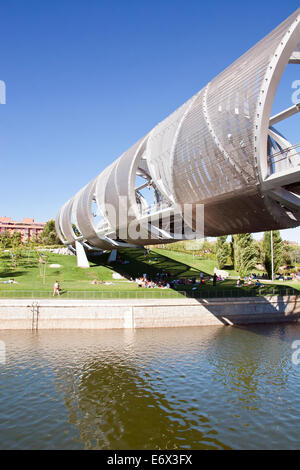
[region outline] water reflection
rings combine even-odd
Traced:
[[[98,449],[254,448],[297,448],[300,428],[298,388],[300,367],[291,363],[291,341],[300,338],[300,325],[271,326],[245,328],[213,327],[160,329],[129,331],[79,331],[41,331],[36,334],[23,331],[1,332],[0,339],[6,342],[7,362],[2,368],[0,391],[0,435],[2,448],[75,448]]]

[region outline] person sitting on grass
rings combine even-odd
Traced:
[[[18,282],[13,279],[11,279],[4,281],[0,281],[1,283],[6,284],[17,284]]]

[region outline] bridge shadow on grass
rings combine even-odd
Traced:
[[[256,328],[252,325],[300,321],[300,313],[297,301],[299,290],[278,285],[266,285],[262,287],[248,286],[243,285],[237,288],[235,280],[228,280],[217,282],[217,286],[213,286],[210,280],[211,276],[203,271],[206,278],[206,285],[178,285],[172,290],[185,291],[187,297],[194,298],[203,309],[203,313],[208,312],[218,319],[221,324],[228,326],[235,326],[241,328]],[[170,273],[168,279],[191,278],[195,277],[199,281],[200,270],[164,255],[151,252],[146,258],[143,250],[138,249],[126,249],[119,252],[119,261],[108,265],[108,254],[104,255],[96,260],[96,265],[103,265],[117,272],[126,278],[141,276],[146,273],[149,278],[156,279],[158,273]],[[276,296],[276,299],[267,296]]]
[[[199,279],[200,275],[200,270],[178,261],[157,253],[152,252],[148,255],[144,257],[144,250],[129,248],[127,249],[119,250],[117,255],[118,257],[117,261],[108,264],[108,260],[109,254],[95,257],[89,257],[90,261],[97,265],[103,265],[128,279],[143,276],[143,274],[147,274],[148,278],[156,279],[158,275],[165,274],[167,275],[168,279],[189,278],[195,278]],[[209,274],[203,271],[205,276],[209,276]]]
[[[27,272],[23,271],[4,271],[0,272],[0,279],[3,278],[12,278],[24,275]]]
[[[278,285],[263,285],[260,287],[242,285],[239,287],[236,286],[236,280],[231,280],[217,281],[217,285],[213,286],[211,279],[211,275],[202,269],[198,269],[182,262],[171,258],[160,253],[152,252],[145,257],[145,250],[141,249],[124,249],[118,251],[118,261],[108,264],[109,252],[95,257],[90,256],[89,260],[96,266],[100,265],[105,267],[118,273],[127,279],[139,277],[147,274],[148,279],[157,280],[161,274],[167,274],[161,278],[170,281],[174,279],[190,279],[195,278],[198,283],[194,284],[178,284],[174,287],[170,287],[174,291],[184,291],[187,297],[198,299],[226,299],[252,297],[258,298],[267,295],[286,295],[286,293],[297,295],[299,294],[299,290]],[[200,274],[202,270],[205,280],[205,285],[199,284]]]

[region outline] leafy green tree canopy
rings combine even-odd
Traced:
[[[280,234],[279,230],[273,230],[273,250],[274,270],[274,274],[278,273],[279,269],[283,262],[283,243]],[[264,265],[267,272],[269,278],[273,277],[272,276],[272,271],[271,248],[271,232],[265,232],[263,241],[264,261]]]
[[[218,264],[219,269],[221,269],[225,267],[226,266],[229,253],[229,247],[227,243],[226,244],[227,236],[221,236],[217,238],[216,249],[216,257]]]
[[[44,229],[40,235],[39,239],[40,243],[44,244],[45,245],[55,245],[62,244],[57,234],[55,227],[55,222],[53,218],[46,223]]]
[[[243,277],[249,274],[255,266],[257,262],[257,250],[251,233],[246,233],[244,234],[240,234],[234,235],[233,240],[234,262],[234,266],[236,271]]]

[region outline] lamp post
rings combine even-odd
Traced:
[[[274,261],[273,244],[273,232],[271,229],[271,262],[272,278],[272,282],[274,279]]]

